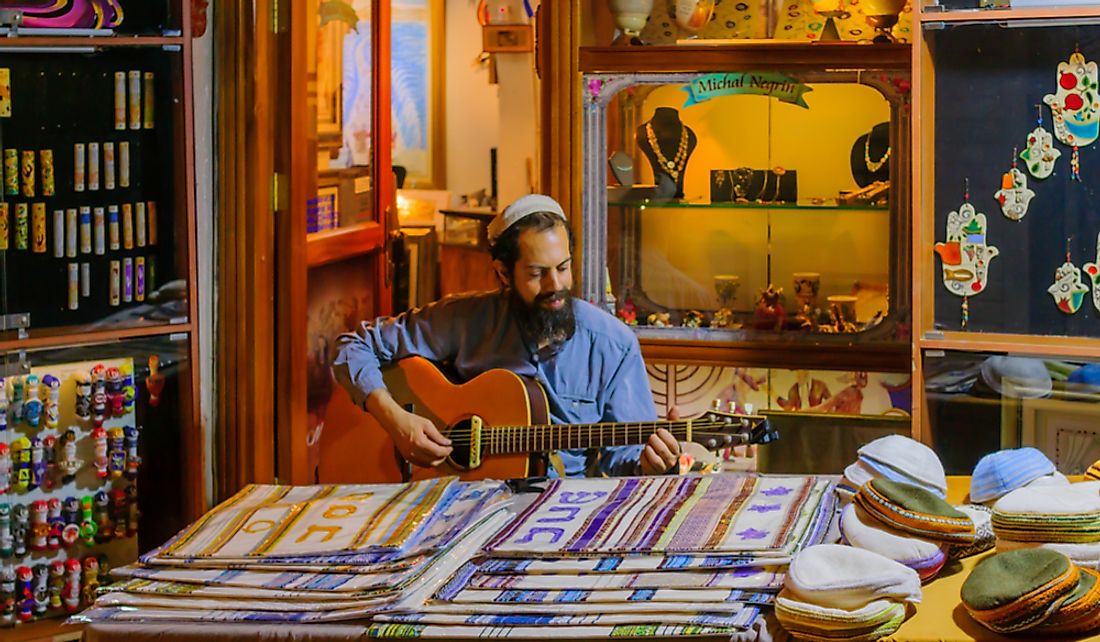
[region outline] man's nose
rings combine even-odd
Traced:
[[[562,278],[560,274],[555,271],[551,271],[545,276],[542,283],[542,288],[543,292],[556,292],[560,290],[562,285]]]

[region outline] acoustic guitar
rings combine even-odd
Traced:
[[[393,399],[407,409],[430,420],[451,440],[453,450],[447,461],[434,469],[414,466],[404,460],[381,425],[368,415],[367,444],[363,464],[374,467],[369,477],[377,481],[395,482],[450,475],[468,480],[528,477],[530,453],[567,449],[643,444],[659,427],[670,431],[678,440],[696,442],[711,450],[732,445],[769,443],[779,437],[765,417],[710,410],[696,418],[672,421],[626,422],[583,424],[551,424],[547,397],[539,382],[502,369],[490,370],[463,384],[454,384],[433,363],[415,356],[388,366],[382,374]]]

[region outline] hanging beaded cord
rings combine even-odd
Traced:
[[[967,330],[969,319],[969,298],[967,294],[964,294],[961,306],[961,330]],[[969,180],[967,177],[964,181],[964,203],[969,203]]]
[[[869,153],[870,151],[870,135],[869,133],[865,141],[865,145],[864,156],[865,164],[868,170],[873,173],[878,172],[888,161],[891,155],[892,148],[888,147],[886,151],[879,161],[871,161]]]
[[[651,123],[647,122],[645,128],[647,140],[657,159],[659,165],[673,180],[677,181],[686,164],[688,144],[688,135],[687,128],[681,125],[680,138],[676,154],[672,160],[667,159],[660,148]]]

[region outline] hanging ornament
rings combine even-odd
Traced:
[[[1099,313],[1100,311],[1100,233],[1097,236],[1097,255],[1096,262],[1088,263],[1084,264],[1084,270],[1091,280],[1092,286],[1092,297],[1094,306]]]
[[[1075,314],[1081,306],[1085,295],[1088,289],[1081,280],[1081,270],[1072,263],[1070,249],[1071,237],[1067,242],[1065,263],[1056,270],[1054,283],[1046,290],[1052,296],[1059,310],[1066,314]]]
[[[949,212],[946,223],[946,242],[935,243],[934,250],[941,258],[943,284],[950,293],[962,297],[962,328],[966,329],[969,319],[969,297],[979,294],[986,288],[990,261],[999,255],[999,249],[987,243],[987,220],[985,215],[977,212],[969,200],[968,179],[963,203],[957,211]]]
[[[1055,94],[1047,94],[1043,100],[1051,108],[1055,135],[1060,142],[1072,147],[1071,166],[1071,180],[1080,181],[1080,163],[1079,148],[1093,143],[1100,132],[1100,95],[1098,95],[1097,66],[1096,62],[1087,62],[1078,49],[1066,61],[1059,63],[1057,71],[1057,89]]]
[[[1034,178],[1042,180],[1050,176],[1053,172],[1056,160],[1060,157],[1061,151],[1053,146],[1053,135],[1043,127],[1042,105],[1036,105],[1038,112],[1037,127],[1028,135],[1027,148],[1020,154],[1020,158],[1025,161],[1028,171]]]
[[[998,202],[1005,217],[1015,221],[1021,220],[1027,213],[1028,205],[1035,194],[1027,185],[1027,176],[1017,168],[1016,159],[1016,151],[1014,147],[1012,157],[1011,169],[1003,175],[1001,189],[996,192],[994,196]]]

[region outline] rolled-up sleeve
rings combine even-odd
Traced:
[[[606,388],[606,398],[602,420],[606,422],[625,422],[656,421],[658,417],[643,359],[636,339],[626,352],[618,368],[609,381]],[[599,472],[608,476],[640,475],[638,464],[643,445],[635,445],[603,449],[598,466]]]
[[[383,365],[411,356],[420,356],[433,361],[442,362],[453,358],[455,350],[455,329],[456,315],[445,300],[392,317],[380,317],[372,322],[364,321],[356,331],[340,335],[337,340],[338,353],[333,365],[334,377],[349,393],[354,403],[365,410],[366,398],[376,389],[385,387],[380,369]]]

